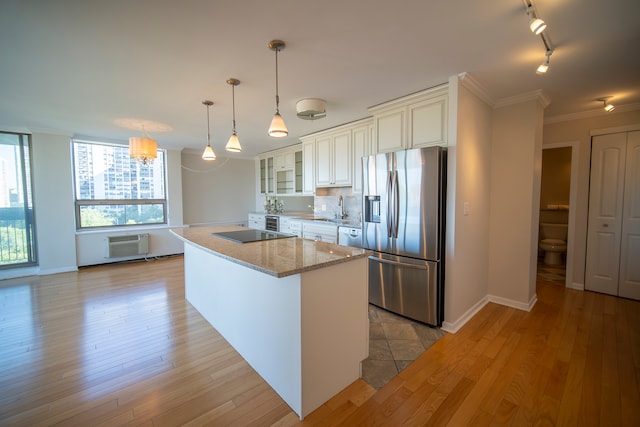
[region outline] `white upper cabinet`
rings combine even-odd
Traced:
[[[316,187],[343,186],[347,186],[352,184],[351,169],[352,165],[351,154],[351,130],[342,130],[335,133],[329,133],[316,138],[316,157],[315,161],[316,173]]]
[[[289,147],[261,154],[257,162],[259,188],[260,194],[267,195],[297,195],[304,194],[303,187],[304,169],[305,165],[302,144]]]
[[[311,138],[312,139],[302,139],[302,158],[303,162],[302,173],[302,193],[304,194],[311,195],[315,193],[315,139]]]
[[[368,109],[374,114],[375,139],[375,152],[390,152],[405,149],[437,145],[447,146],[448,85],[443,85],[383,104]]]
[[[371,120],[361,126],[354,128],[352,132],[353,148],[353,166],[352,189],[354,193],[362,193],[362,157],[367,156],[374,153],[373,152],[370,147],[372,130]]]

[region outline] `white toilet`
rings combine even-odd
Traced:
[[[539,246],[544,252],[544,259],[543,261],[545,265],[560,265],[563,263],[562,256],[567,250],[567,246],[566,242],[568,230],[568,224],[540,223],[541,240]]]

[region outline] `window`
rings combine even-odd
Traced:
[[[33,265],[37,265],[34,219],[31,182],[30,136],[26,134],[0,132],[0,268],[12,268]]]
[[[145,165],[139,163],[130,157],[128,146],[113,144],[74,140],[73,144],[75,189],[76,229],[152,224],[166,224],[166,204],[165,151],[159,149],[154,163]]]

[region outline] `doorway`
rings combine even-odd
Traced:
[[[537,275],[539,279],[560,284],[569,287],[573,287],[573,241],[575,222],[575,218],[578,146],[578,142],[568,142],[545,145],[543,148],[540,199],[540,203]],[[553,254],[549,254],[542,247],[549,248],[547,239],[554,239]],[[545,238],[545,244],[539,244]],[[563,250],[560,242],[564,242]]]

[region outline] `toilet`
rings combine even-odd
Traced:
[[[539,246],[540,249],[544,251],[544,259],[543,261],[545,265],[560,265],[563,263],[562,256],[567,250],[567,246],[566,242],[568,230],[568,224],[542,223],[540,224],[541,240]]]

